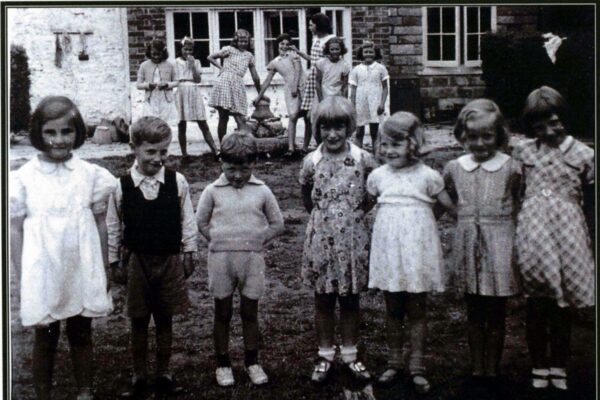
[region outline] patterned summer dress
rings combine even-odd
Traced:
[[[373,228],[372,242],[370,258],[369,287],[391,292],[406,292],[415,293],[445,290],[446,277],[438,228],[432,209],[436,197],[444,188],[443,179],[439,173],[421,162],[396,170],[386,164],[376,169],[368,176],[367,189],[370,194],[377,197],[377,212]]]
[[[489,296],[510,296],[519,293],[518,272],[516,268],[514,249],[515,219],[516,204],[520,180],[520,164],[507,155],[499,152],[492,158],[482,163],[475,162],[470,153],[451,161],[444,167],[444,178],[447,190],[450,195],[457,198],[457,208],[458,218],[452,248],[456,286],[465,293]]]
[[[378,115],[377,109],[381,102],[381,98],[383,91],[383,85],[387,85],[389,79],[389,75],[386,67],[376,61],[370,65],[360,64],[353,68],[349,76],[349,84],[356,86],[356,100],[357,126],[364,126],[371,123],[381,123],[383,119],[384,115]]]
[[[307,227],[303,255],[302,276],[306,285],[313,289],[318,293],[337,293],[341,295],[354,294],[366,289],[368,276],[369,235],[364,219],[364,212],[360,207],[366,196],[365,182],[368,174],[376,165],[371,155],[351,143],[347,155],[340,159],[333,159],[322,153],[322,144],[316,150],[305,157],[300,174],[300,184],[313,186],[311,195],[314,206]]]
[[[193,72],[188,66],[188,61],[178,57],[175,62],[175,75],[178,82],[176,97],[176,105],[178,112],[180,121],[191,121],[206,120],[205,106],[200,89],[199,83],[195,83],[193,79]],[[201,65],[199,60],[194,60],[195,68],[199,74],[201,70]]]
[[[242,51],[232,46],[226,46],[221,49],[221,53],[225,56],[222,61],[222,68],[213,89],[209,103],[209,106],[217,108],[218,107],[228,110],[233,113],[246,116],[247,112],[247,99],[244,81],[244,77],[250,66],[254,65],[254,57],[252,53],[248,51]]]
[[[550,147],[535,140],[526,140],[515,146],[514,157],[523,164],[523,173],[526,186],[522,208],[518,216],[516,241],[517,257],[525,294],[531,297],[549,297],[555,299],[559,306],[585,307],[594,305],[594,261],[591,249],[591,242],[582,207],[582,185],[594,183],[594,150],[568,135],[558,148]]]
[[[311,58],[311,67],[308,71],[302,99],[301,110],[310,110],[312,105],[312,101],[316,94],[316,79],[315,64],[323,55],[323,47],[326,42],[336,35],[331,34],[321,38],[315,37],[312,44],[310,56]]]

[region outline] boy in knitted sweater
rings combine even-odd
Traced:
[[[257,157],[256,143],[251,134],[235,132],[224,136],[221,147],[222,173],[218,179],[206,187],[199,200],[196,213],[196,219],[200,233],[208,240],[208,262],[209,290],[215,301],[214,339],[217,361],[216,378],[219,385],[228,386],[235,384],[228,353],[230,321],[232,316],[232,301],[235,288],[239,289],[241,297],[240,312],[242,320],[245,351],[245,365],[251,381],[256,385],[268,383],[268,377],[258,362],[258,302],[265,289],[265,263],[262,253],[264,244],[283,232],[283,219],[276,199],[265,183],[252,175],[252,169]]]

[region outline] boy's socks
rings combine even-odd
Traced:
[[[245,353],[245,360],[244,362],[246,367],[248,367],[252,365],[258,364],[258,350],[254,349],[256,350],[246,350]]]
[[[356,346],[341,346],[341,353],[342,361],[347,364],[356,361],[358,352]]]
[[[318,356],[330,362],[333,362],[335,357],[335,349],[332,347],[319,347],[318,354]]]
[[[217,361],[217,366],[220,368],[227,367],[231,367],[231,363],[228,352],[225,354],[218,354],[216,355]]]

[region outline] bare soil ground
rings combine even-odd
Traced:
[[[200,249],[200,264],[188,282],[189,293],[193,305],[187,315],[175,318],[172,369],[181,385],[188,391],[178,399],[368,399],[407,399],[415,397],[404,379],[388,388],[353,384],[338,367],[329,384],[321,387],[310,385],[309,378],[316,352],[315,335],[313,324],[313,294],[302,285],[300,277],[300,257],[308,215],[302,207],[297,177],[301,160],[272,159],[259,161],[255,174],[266,182],[276,195],[285,218],[285,234],[266,248],[267,275],[268,283],[266,295],[261,301],[259,315],[262,334],[260,356],[271,382],[263,388],[253,388],[243,369],[243,349],[240,320],[236,313],[232,324],[231,349],[236,385],[229,389],[220,388],[215,383],[212,338],[213,303],[207,290],[206,247]],[[449,292],[429,297],[428,372],[433,388],[427,399],[465,399],[464,386],[469,372],[464,303],[461,294]],[[129,350],[129,325],[124,309],[124,287],[114,287],[115,312],[108,317],[95,320],[93,327],[95,348],[95,390],[97,399],[115,399],[128,385],[131,375],[131,360]],[[539,399],[539,395],[530,393],[527,386],[530,363],[524,337],[524,301],[520,298],[509,301],[506,343],[503,361],[504,383],[492,398],[498,399]],[[594,310],[584,310],[575,315],[573,326],[570,372],[570,389],[564,399],[593,399],[596,391]],[[34,399],[31,369],[32,329],[23,329],[18,318],[18,282],[13,274],[11,282],[12,380],[12,398],[21,400]],[[361,349],[366,365],[377,374],[385,368],[386,352],[384,324],[385,309],[382,293],[370,292],[362,296]],[[191,185],[192,200],[195,206],[203,188],[220,174],[219,164],[207,155],[194,158],[191,164],[182,166],[178,156],[169,157],[168,164],[184,174]],[[65,335],[63,331],[56,360],[54,399],[74,399],[75,385]],[[112,156],[90,160],[107,168],[115,175],[123,175],[132,162],[131,156]],[[426,162],[438,169],[458,155],[458,151],[437,151],[426,158]],[[452,228],[451,221],[444,217],[439,223],[444,249],[448,255]],[[23,162],[18,160],[10,166],[14,169]],[[549,392],[543,398],[554,398],[555,394]],[[151,361],[155,345],[151,339]]]

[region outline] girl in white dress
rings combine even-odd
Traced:
[[[79,158],[71,152],[82,145],[86,136],[85,124],[76,106],[66,97],[51,96],[42,99],[32,116],[30,139],[33,146],[42,152],[10,175],[11,251],[12,265],[20,275],[21,291],[21,317],[23,325],[33,327],[35,331],[33,354],[33,375],[37,399],[50,399],[53,365],[60,332],[60,321],[65,320],[68,340],[70,344],[75,376],[78,387],[77,400],[92,399],[92,361],[93,355],[91,327],[92,318],[106,315],[113,309],[105,269],[107,265],[107,237],[105,215],[108,198],[116,186],[116,179],[106,170]]]
[[[451,206],[450,199],[444,190],[444,182],[440,174],[419,160],[419,148],[422,143],[422,127],[417,117],[407,112],[397,112],[382,124],[377,149],[385,164],[373,171],[367,179],[367,192],[377,198],[377,209],[372,236],[368,287],[384,291],[387,311],[388,348],[388,369],[378,378],[381,383],[388,384],[396,379],[402,366],[403,322],[405,312],[410,320],[410,359],[408,368],[412,384],[418,393],[429,392],[430,385],[425,376],[424,353],[426,334],[426,293],[432,291],[444,292],[446,284],[439,233],[432,209],[437,199],[443,204]]]

